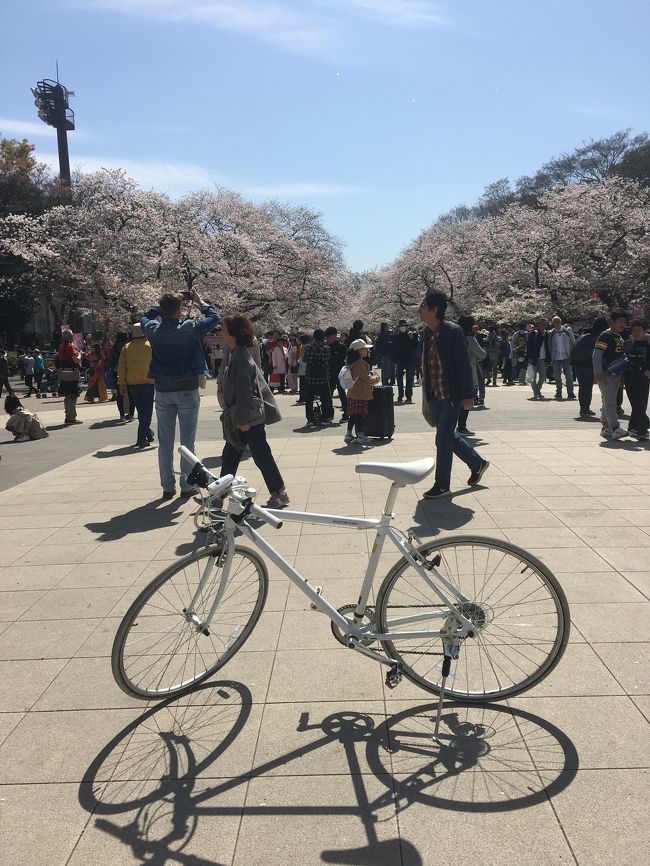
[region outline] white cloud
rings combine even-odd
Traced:
[[[447,24],[449,19],[441,12],[440,4],[431,0],[296,0],[207,0],[88,0],[82,8],[94,7],[118,13],[135,15],[164,22],[187,22],[252,36],[293,53],[309,55],[326,55],[343,47],[345,34],[352,18],[361,18],[381,26],[399,26],[412,28]],[[79,6],[79,0],[67,0]]]
[[[88,173],[103,169],[122,169],[143,187],[155,189],[174,197],[203,188],[209,188],[218,185],[241,190],[244,195],[260,198],[299,199],[314,197],[330,197],[350,195],[361,192],[361,188],[346,184],[311,182],[282,182],[262,185],[236,181],[217,174],[202,166],[192,163],[125,159],[113,157],[74,155],[71,159],[71,169]],[[49,166],[54,172],[58,172],[58,157],[56,153],[38,151],[37,158]]]
[[[17,136],[26,138],[41,137],[49,138],[56,137],[56,130],[42,122],[23,121],[19,120],[0,117],[0,134],[9,137]]]
[[[71,159],[71,169],[86,172],[94,172],[103,168],[110,169],[123,168],[128,175],[138,181],[140,185],[146,188],[153,188],[173,196],[180,195],[191,190],[223,183],[223,179],[201,166],[191,163],[125,159],[110,157],[73,155]],[[39,153],[38,159],[50,166],[54,171],[58,171],[58,157],[56,153]]]

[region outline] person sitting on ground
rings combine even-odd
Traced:
[[[8,394],[5,400],[5,411],[10,417],[6,424],[6,429],[13,434],[15,442],[25,442],[49,437],[48,432],[36,414],[25,409],[22,405],[18,397],[14,394]]]
[[[356,441],[360,445],[370,444],[371,440],[363,431],[364,421],[368,414],[368,403],[373,397],[373,385],[380,383],[380,376],[370,374],[366,359],[370,350],[364,339],[358,339],[350,345],[346,359],[354,384],[347,392],[347,401],[348,415],[347,432],[344,438],[345,444],[352,444],[355,440],[353,430],[356,429]]]

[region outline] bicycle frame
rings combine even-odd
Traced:
[[[453,637],[465,638],[475,627],[457,608],[455,604],[469,601],[466,597],[440,573],[435,564],[428,561],[425,568],[423,558],[401,532],[391,526],[392,510],[401,485],[392,483],[381,518],[374,519],[307,512],[267,509],[268,513],[279,520],[324,525],[352,527],[367,531],[376,530],[376,535],[352,622],[339,613],[306,578],[295,569],[244,519],[239,522],[234,519],[243,509],[240,503],[231,499],[223,527],[223,534],[226,544],[224,569],[213,605],[203,625],[208,628],[225,589],[229,576],[235,533],[237,529],[247,538],[297,586],[310,601],[313,607],[323,613],[338,626],[346,638],[353,638],[352,646],[365,654],[378,655],[357,644],[365,638],[381,641],[443,638],[443,631],[437,630],[391,632],[391,628],[437,619],[447,619],[451,613],[457,621]],[[400,553],[447,608],[397,618],[390,621],[387,632],[376,632],[374,624],[362,624],[370,593],[386,538],[390,539]],[[195,599],[199,598],[212,568],[210,561],[206,567],[192,603],[186,615],[191,618]],[[445,588],[455,599],[453,603],[441,587]],[[447,629],[444,634],[445,640],[452,636]]]

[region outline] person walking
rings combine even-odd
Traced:
[[[390,330],[387,322],[380,323],[380,331],[376,338],[373,349],[373,358],[381,373],[381,382],[382,386],[388,386],[391,381],[393,367],[394,349],[393,344],[394,338]]]
[[[151,345],[145,337],[140,323],[135,323],[132,327],[132,337],[121,349],[117,364],[117,377],[122,400],[127,400],[130,408],[130,419],[137,411],[138,425],[135,447],[147,448],[154,439],[151,423],[154,403],[154,379],[149,377],[152,354]]]
[[[76,404],[80,393],[79,384],[81,361],[81,355],[74,345],[73,340],[73,332],[67,329],[61,332],[62,341],[58,349],[57,358],[58,394],[64,397],[65,424],[70,425],[83,423],[77,417]]]
[[[313,340],[306,346],[304,354],[305,368],[305,393],[306,415],[308,424],[313,427],[318,426],[315,422],[315,418],[313,406],[315,397],[318,396],[321,402],[322,410],[322,421],[327,423],[332,421],[334,413],[330,388],[330,368],[329,361],[330,355],[329,348],[325,343],[325,332],[319,328],[313,332]]]
[[[612,312],[610,318],[610,327],[601,333],[596,340],[592,357],[594,378],[594,383],[598,385],[602,398],[601,422],[602,426],[601,435],[606,439],[618,440],[628,435],[628,431],[620,426],[617,408],[617,396],[622,380],[622,375],[616,371],[615,363],[624,359],[624,342],[621,336],[628,323],[628,314],[623,310],[619,309]]]
[[[282,476],[279,470],[266,437],[265,426],[281,420],[281,416],[271,391],[249,351],[254,339],[254,329],[249,319],[241,315],[234,315],[223,318],[222,335],[229,352],[228,366],[225,371],[223,391],[224,411],[222,418],[225,442],[222,454],[221,475],[236,475],[244,449],[249,446],[254,462],[261,472],[270,494],[266,507],[278,509],[289,505],[289,499]]]
[[[39,350],[40,349],[34,349],[32,353],[34,362],[34,380],[36,384],[35,392],[37,397],[40,397],[41,387],[41,383],[45,373],[45,365],[43,357]]]
[[[124,347],[127,343],[129,338],[127,332],[118,332],[108,355],[108,364],[105,373],[105,379],[114,393],[114,398],[116,401],[120,420],[132,420],[133,410],[129,403],[128,392],[121,389],[118,371],[119,369],[119,360]]]
[[[284,337],[279,337],[271,353],[272,373],[270,383],[276,385],[278,394],[285,394],[285,386],[288,369],[288,339]]]
[[[500,364],[499,338],[496,326],[489,326],[486,349],[487,348],[489,363],[489,372],[487,378],[487,384],[490,385],[490,373],[491,375],[491,383],[492,387],[498,387],[497,381]]]
[[[625,388],[631,405],[631,413],[628,428],[629,433],[642,440],[650,439],[649,431],[650,423],[647,412],[650,383],[650,343],[648,339],[648,324],[646,320],[636,319],[631,322],[631,335],[624,343],[624,350],[630,360],[631,367],[624,375]]]
[[[552,326],[549,336],[549,344],[556,390],[555,399],[562,400],[562,374],[564,374],[568,400],[575,400],[573,377],[573,372],[570,359],[575,339],[570,327],[562,324],[560,316],[554,316],[551,322]]]
[[[504,385],[514,385],[512,367],[512,357],[513,351],[508,332],[503,330],[499,344],[499,355],[501,363],[502,379]]]
[[[35,362],[31,351],[27,351],[24,357],[23,365],[25,385],[28,389],[24,396],[29,398],[33,393],[37,393],[33,386],[34,378],[34,370]]]
[[[473,400],[476,402],[479,387],[479,380],[482,375],[482,363],[488,353],[480,347],[474,335],[474,331],[475,319],[471,316],[461,316],[458,321],[458,325],[463,332],[466,341],[470,362],[472,376],[473,390]],[[474,436],[473,432],[467,428],[467,420],[470,412],[465,408],[460,408],[457,425],[458,433],[467,436]]]
[[[13,395],[14,391],[9,381],[9,367],[6,350],[0,348],[0,397],[4,387],[8,393]]]
[[[432,488],[423,495],[427,499],[436,499],[449,496],[452,466],[454,454],[467,464],[471,471],[468,481],[469,486],[478,484],[489,466],[489,461],[482,458],[456,430],[460,408],[470,410],[473,405],[473,382],[469,355],[465,338],[459,326],[445,320],[448,299],[444,292],[429,289],[420,305],[419,313],[426,326],[423,339],[423,415],[428,424],[436,429],[436,467],[435,482]]]
[[[199,382],[195,367],[196,349],[203,335],[213,330],[219,324],[220,316],[212,305],[205,303],[196,291],[192,291],[192,301],[200,307],[203,318],[181,320],[182,308],[182,295],[171,292],[163,294],[158,305],[151,307],[140,319],[143,333],[151,345],[152,355],[149,377],[154,378],[158,441],[158,461],[163,500],[168,500],[176,495],[173,454],[177,420],[180,430],[180,443],[193,452],[200,402],[198,390]],[[180,492],[183,497],[191,496],[195,491],[186,481],[192,467],[185,458],[180,459]]]
[[[288,351],[287,362],[288,366],[287,381],[288,394],[293,395],[298,392],[298,376],[300,349],[300,342],[298,337],[294,335],[290,337],[290,345]]]
[[[395,374],[398,390],[397,402],[401,404],[406,396],[406,403],[412,403],[416,357],[413,342],[409,336],[407,323],[405,319],[401,319],[398,324],[398,328],[393,340],[393,357],[395,361]],[[406,385],[403,383],[406,377]],[[382,374],[382,385],[383,383],[383,372]]]
[[[594,322],[590,330],[582,334],[572,348],[571,359],[578,383],[578,397],[581,417],[592,417],[596,414],[591,408],[594,378],[593,363],[593,355],[596,339],[608,326],[608,319],[599,316]]]
[[[550,356],[548,341],[547,322],[540,318],[537,322],[535,328],[529,332],[526,347],[526,358],[528,367],[532,367],[532,378],[531,385],[533,393],[533,400],[544,400],[542,393],[542,388],[546,380],[546,363]]]
[[[347,391],[348,403],[348,421],[347,430],[344,440],[346,444],[352,444],[355,440],[354,430],[356,430],[356,442],[361,445],[369,444],[372,440],[364,433],[364,422],[368,415],[368,403],[373,399],[373,385],[380,383],[380,375],[371,374],[366,360],[369,352],[369,348],[364,339],[359,339],[350,344],[346,359],[347,365],[355,384]]]
[[[339,375],[341,368],[346,364],[346,348],[340,341],[338,335],[338,329],[334,326],[329,326],[325,331],[325,337],[329,350],[329,378],[330,390],[332,397],[336,391],[340,399],[342,414],[341,421],[348,421],[347,400],[347,395],[339,380]]]

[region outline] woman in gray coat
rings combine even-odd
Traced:
[[[249,319],[241,315],[225,316],[222,322],[222,333],[224,344],[229,351],[229,358],[223,381],[223,398],[224,412],[222,418],[225,442],[222,457],[221,475],[236,474],[244,449],[248,446],[254,461],[261,472],[271,495],[266,507],[283,508],[290,502],[281,475],[266,438],[265,427],[282,419],[271,392],[249,350],[254,340],[254,329]]]

